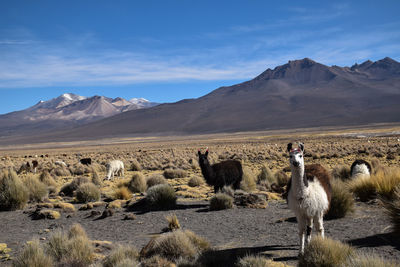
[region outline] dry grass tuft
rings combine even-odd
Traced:
[[[99,176],[97,172],[94,170],[93,169],[92,176],[92,180],[91,178],[92,183],[96,185],[96,186],[100,186],[102,185],[102,181]]]
[[[165,178],[169,179],[178,178],[182,178],[187,177],[187,172],[181,169],[166,169],[163,174]]]
[[[137,173],[134,173],[128,185],[128,188],[133,192],[138,193],[142,193],[146,191],[147,187],[146,179],[145,178],[143,174],[139,172],[135,172]]]
[[[201,185],[205,183],[204,178],[203,178],[199,176],[194,176],[189,180],[188,185],[191,187],[196,187]]]
[[[257,177],[257,183],[264,186],[266,189],[270,189],[272,184],[277,184],[277,180],[274,174],[270,169],[268,166],[264,165],[261,168],[260,172]]]
[[[279,187],[283,187],[287,185],[287,184],[290,179],[290,177],[283,171],[278,171],[275,173],[276,181],[277,179],[277,184]]]
[[[243,170],[243,177],[240,186],[241,189],[247,192],[250,192],[255,190],[256,188],[256,178],[254,174],[250,168],[246,167],[244,167]]]
[[[63,210],[65,212],[75,212],[75,208],[73,204],[64,202],[60,202],[62,203],[54,203],[54,208],[59,208]]]
[[[150,208],[155,209],[168,209],[174,207],[176,204],[176,199],[177,199],[175,191],[170,185],[166,184],[161,184],[150,187],[147,191],[146,200],[146,202]]]
[[[140,266],[143,267],[175,267],[176,265],[172,262],[168,260],[157,255],[156,255],[144,260],[140,263]]]
[[[72,182],[66,184],[61,188],[60,193],[61,194],[63,194],[67,196],[73,196],[73,193],[77,190],[80,185],[85,183],[89,183],[91,181],[86,177],[77,177],[79,178],[75,178]]]
[[[90,182],[89,183],[85,183],[80,185],[76,191],[76,198],[78,202],[82,203],[98,201],[100,198],[100,191],[97,187],[97,186]]]
[[[15,210],[24,208],[29,198],[29,192],[21,180],[18,176],[14,171],[5,171],[0,177],[0,210]]]
[[[40,174],[39,179],[40,181],[48,186],[56,187],[57,185],[57,183],[55,181],[53,177],[49,172],[45,170],[46,171],[44,171]]]
[[[334,219],[341,218],[345,217],[348,212],[354,212],[354,200],[353,195],[349,192],[348,188],[345,183],[338,179],[332,179],[331,183],[332,187],[332,195],[329,212],[324,216],[328,219]]]
[[[287,267],[288,265],[279,262],[275,262],[271,260],[261,256],[248,256],[241,258],[236,265],[238,267]]]
[[[54,263],[51,257],[45,254],[43,249],[40,245],[39,241],[38,240],[34,240],[26,244],[21,254],[14,260],[13,265],[15,267],[50,267],[54,266]]]
[[[70,239],[75,238],[80,236],[82,237],[86,237],[87,239],[87,235],[85,231],[81,225],[77,223],[76,223],[72,225],[68,232],[68,238]]]
[[[157,255],[172,261],[176,261],[179,259],[192,260],[196,258],[201,252],[209,248],[208,242],[204,239],[200,237],[189,231],[178,230],[173,232],[163,234],[153,239],[141,250],[140,255],[143,257],[148,258]]]
[[[380,257],[374,256],[375,255],[363,254],[357,253],[357,256],[350,259],[346,262],[345,266],[348,267],[399,267],[399,265],[394,262],[388,261]]]
[[[395,197],[395,188],[400,185],[400,168],[388,168],[383,171],[380,171],[373,175],[369,178],[363,177],[358,178],[350,183],[350,190],[362,201],[367,201],[374,198],[379,197],[388,200],[393,200]]]
[[[331,173],[333,178],[343,180],[341,181],[346,181],[350,179],[351,177],[350,167],[346,165],[340,165],[342,166],[337,166],[334,168],[333,168]]]
[[[159,174],[154,174],[147,178],[147,187],[149,188],[155,185],[162,184],[168,184],[167,180],[165,179],[163,175]]]
[[[127,200],[131,198],[132,196],[132,194],[128,188],[124,186],[117,188],[113,193],[113,199],[118,199]]]
[[[131,171],[141,171],[142,169],[142,167],[139,162],[135,159],[133,159],[131,165]]]
[[[23,180],[24,183],[29,192],[29,199],[32,201],[39,202],[43,200],[48,194],[47,185],[41,182],[37,177],[32,175],[27,175]]]
[[[62,166],[58,166],[52,170],[51,171],[51,175],[58,176],[70,176],[71,174],[70,170],[66,167]]]
[[[389,216],[392,224],[392,228],[395,234],[400,237],[400,186],[398,186],[394,192],[395,196],[393,200],[391,201],[386,200],[382,199],[385,209],[386,209]]]
[[[135,266],[138,264],[137,259],[138,261],[139,254],[136,248],[129,246],[118,246],[118,247],[112,250],[110,254],[103,261],[103,267],[127,266]]]
[[[55,219],[59,219],[61,216],[59,212],[54,210],[48,209],[42,209],[44,210],[40,210],[38,214],[38,218]]]
[[[222,193],[218,193],[210,199],[210,205],[209,209],[212,210],[218,210],[229,209],[233,208],[233,198],[230,196],[226,194]]]
[[[355,254],[354,249],[350,246],[339,241],[334,240],[327,238],[323,238],[319,236],[315,236],[311,241],[306,247],[303,255],[299,256],[298,267],[323,266],[330,267],[341,266],[345,266],[345,263]]]
[[[165,216],[165,217],[168,223],[168,227],[167,227],[169,231],[173,231],[177,230],[181,228],[179,221],[176,215],[177,214],[172,214]]]

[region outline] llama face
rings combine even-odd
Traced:
[[[304,145],[301,143],[300,142],[298,148],[292,148],[292,143],[289,143],[288,146],[289,157],[290,165],[297,168],[303,168],[304,166],[304,157],[303,159]]]
[[[202,154],[199,150],[198,152],[199,160],[199,165],[201,166],[205,166],[209,164],[208,157],[207,159],[208,155],[208,151],[207,149],[206,153]]]

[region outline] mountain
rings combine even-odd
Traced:
[[[66,128],[79,125],[112,116],[128,110],[132,110],[154,106],[155,104],[144,99],[139,103],[128,101],[122,98],[118,97],[114,99],[102,96],[85,97],[70,93],[66,93],[58,97],[45,101],[40,101],[35,105],[27,109],[10,113],[4,115],[0,115],[0,134],[4,136],[7,135],[20,135],[45,132],[45,131]]]
[[[107,118],[81,125],[71,130],[56,132],[46,135],[41,135],[36,138],[37,141],[62,140],[78,140],[139,135],[196,134],[296,128],[327,126],[346,126],[400,121],[400,63],[390,58],[385,58],[375,62],[369,61],[349,67],[327,66],[306,58],[301,60],[294,60],[273,69],[268,69],[253,79],[239,84],[227,87],[221,87],[202,97],[195,99],[186,99],[175,103],[161,104],[150,108],[127,111]]]

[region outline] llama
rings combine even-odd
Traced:
[[[88,165],[87,166],[92,164],[92,159],[90,158],[82,158],[81,160],[80,158],[80,163],[84,165]]]
[[[329,209],[331,197],[331,189],[329,172],[319,164],[314,164],[305,166],[303,157],[304,151],[304,146],[301,142],[297,148],[292,149],[292,143],[289,143],[287,147],[290,158],[291,178],[287,187],[287,202],[289,207],[295,214],[297,219],[299,232],[300,244],[300,249],[299,254],[304,254],[305,241],[307,245],[311,239],[311,233],[314,222],[317,230],[323,238],[324,237],[323,216]]]
[[[362,177],[369,178],[371,173],[371,165],[366,161],[361,159],[357,159],[352,163],[350,172],[351,174],[351,178],[355,178]]]
[[[198,153],[199,159],[199,164],[203,175],[208,185],[214,186],[214,192],[216,193],[220,190],[226,185],[228,186],[232,185],[235,190],[240,188],[240,184],[242,179],[243,173],[242,166],[240,161],[234,160],[228,160],[218,163],[211,165],[208,160],[208,148],[203,155],[199,149]]]
[[[107,171],[106,180],[109,180],[115,176],[113,175],[124,176],[124,164],[122,161],[118,160],[113,160],[108,163],[107,163],[106,167]]]
[[[58,160],[54,162],[55,165],[63,167],[68,167],[68,166],[65,162]]]
[[[22,164],[20,168],[17,172],[19,174],[23,172],[31,172],[35,173],[37,172],[38,162],[37,160],[32,160],[32,162],[27,161],[26,163]]]

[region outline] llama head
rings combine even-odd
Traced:
[[[287,145],[287,150],[289,153],[289,159],[291,167],[299,168],[303,168],[304,166],[304,160],[303,156],[304,152],[304,145],[301,143],[299,143],[297,148],[293,148],[292,142]]]
[[[200,166],[204,166],[209,164],[208,157],[208,148],[204,154],[201,153],[200,149],[198,150],[199,164]]]

